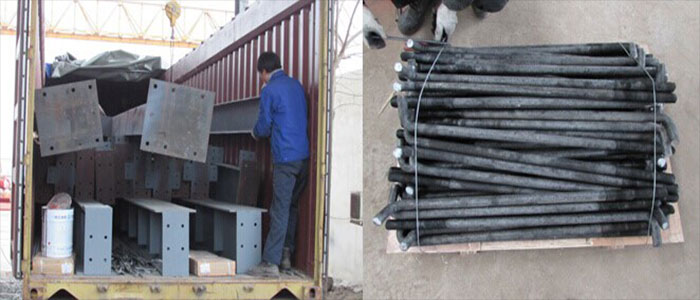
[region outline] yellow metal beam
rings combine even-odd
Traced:
[[[327,120],[326,116],[328,103],[327,93],[328,89],[328,75],[329,69],[327,52],[328,48],[328,1],[316,1],[320,14],[319,26],[320,34],[319,46],[320,50],[319,65],[319,95],[317,116],[318,120],[317,134],[318,140],[316,151],[316,183],[316,206],[315,244],[314,259],[315,261],[314,280],[318,286],[323,286],[323,251],[324,213],[325,207],[324,198],[326,186],[325,187],[326,167],[326,146]]]
[[[119,43],[138,44],[170,47],[170,40],[155,40],[140,38],[118,37],[103,36],[91,34],[83,34],[61,33],[58,32],[46,31],[44,36],[51,38],[57,38],[79,40],[101,41]],[[191,42],[175,41],[173,45],[178,48],[196,48],[200,44]],[[16,35],[16,31],[13,29],[0,29],[0,35]]]
[[[310,280],[269,280],[261,282],[253,280],[244,280],[240,282],[221,280],[225,278],[209,278],[193,277],[178,279],[156,279],[134,278],[128,280],[120,279],[77,279],[73,277],[39,276],[33,276],[26,288],[28,292],[24,294],[24,299],[47,299],[63,289],[78,299],[233,299],[269,299],[286,289],[290,293],[298,299],[320,299],[319,288]]]
[[[24,275],[24,280],[23,291],[25,295],[28,291],[27,284],[29,280],[32,244],[33,216],[33,152],[34,131],[33,129],[34,123],[34,91],[37,86],[37,79],[36,72],[41,60],[40,53],[38,19],[38,10],[39,0],[31,0],[30,5],[30,22],[28,30],[29,40],[27,53],[27,57],[29,61],[27,74],[28,88],[26,103],[26,121],[24,124],[26,134],[24,138],[26,146],[24,157],[25,177],[23,213],[22,254],[21,270]]]

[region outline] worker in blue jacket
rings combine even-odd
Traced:
[[[273,157],[273,200],[269,211],[270,227],[264,247],[261,263],[250,271],[249,275],[262,276],[279,276],[279,270],[291,269],[291,255],[294,251],[295,234],[298,216],[298,200],[306,185],[308,174],[309,144],[307,134],[307,104],[303,87],[298,80],[291,78],[281,68],[280,59],[274,52],[266,52],[259,55],[257,69],[264,84],[261,94],[259,116],[252,134],[255,139],[270,137]]]

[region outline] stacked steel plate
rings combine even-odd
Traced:
[[[634,43],[612,43],[466,48],[435,44],[422,44],[409,40],[401,58],[404,62],[395,65],[399,80],[393,85],[397,95],[391,102],[398,110],[402,128],[397,131],[398,145],[394,153],[399,165],[389,170],[388,178],[393,184],[388,205],[375,216],[374,223],[396,231],[402,250],[418,245],[434,245],[473,242],[652,235],[655,247],[661,244],[661,231],[669,227],[668,216],[674,213],[673,203],[678,201],[678,187],[672,174],[665,172],[667,163],[679,138],[672,119],[662,112],[663,105],[676,102],[674,82],[668,82],[664,65]]]

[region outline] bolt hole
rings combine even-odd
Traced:
[[[184,224],[181,224],[181,228],[184,228]]]
[[[166,224],[166,228],[170,228],[170,225],[168,224]]]
[[[241,223],[240,226],[243,227],[244,225],[244,223]]]
[[[167,145],[163,145],[163,148],[166,149],[167,149]]]
[[[88,85],[88,88],[91,89],[92,89],[92,85]]]
[[[202,93],[201,98],[204,99],[205,95],[203,94]]]
[[[75,92],[75,88],[71,88],[71,92]]]
[[[94,260],[91,258],[89,258],[89,261],[92,262]]]
[[[170,247],[166,247],[168,248],[165,250],[170,251]]]
[[[181,247],[181,251],[184,251],[186,249],[183,247]]]
[[[172,88],[171,91],[174,92],[175,92],[175,88]]]
[[[105,234],[104,239],[108,239],[108,236],[106,235]]]
[[[257,244],[254,244],[254,248],[257,248]]]
[[[97,137],[96,142],[100,142],[100,139],[98,138]]]
[[[155,89],[157,89],[158,85],[156,84],[154,84],[153,87]]]
[[[50,146],[50,150],[54,150],[54,147],[52,146]]]
[[[149,146],[150,144],[149,140],[148,142],[147,140],[145,143],[146,146]]]
[[[107,258],[104,258],[103,261],[106,262],[107,262]]]
[[[244,248],[244,245],[242,244],[241,243],[240,248]]]
[[[93,237],[93,235],[89,235],[89,238],[92,239]]]
[[[47,95],[47,93],[43,92],[42,94],[45,98]]]
[[[254,222],[254,227],[257,227],[257,222]]]

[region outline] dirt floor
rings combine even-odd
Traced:
[[[4,277],[0,277],[0,299],[21,299],[21,281],[16,280],[10,275]]]
[[[699,226],[700,205],[699,196],[700,178],[699,141],[700,125],[700,1],[511,1],[501,13],[489,15],[485,20],[477,20],[470,9],[460,12],[458,28],[451,40],[452,45],[475,46],[514,44],[571,43],[614,41],[633,41],[642,45],[666,64],[672,81],[677,83],[678,102],[666,108],[682,132],[680,144],[671,161],[681,189],[680,209],[685,240],[682,244],[665,245],[661,248],[641,247],[622,249],[578,249],[531,251],[503,251],[468,255],[386,254],[387,235],[383,228],[370,225],[364,226],[364,294],[367,299],[410,298],[575,298],[700,299]],[[364,224],[371,224],[371,218],[387,201],[389,184],[385,182],[387,170],[396,163],[391,154],[395,144],[395,129],[399,126],[396,111],[390,107],[379,113],[391,92],[391,83],[397,79],[391,67],[398,59],[403,44],[392,40],[385,49],[364,51],[364,129]],[[395,11],[390,1],[366,1],[390,35],[400,35],[394,24]],[[413,37],[431,38],[427,21],[422,30]]]
[[[347,287],[334,287],[331,291],[327,292],[324,296],[325,299],[332,300],[356,300],[363,299],[362,291],[356,291],[351,288]]]

